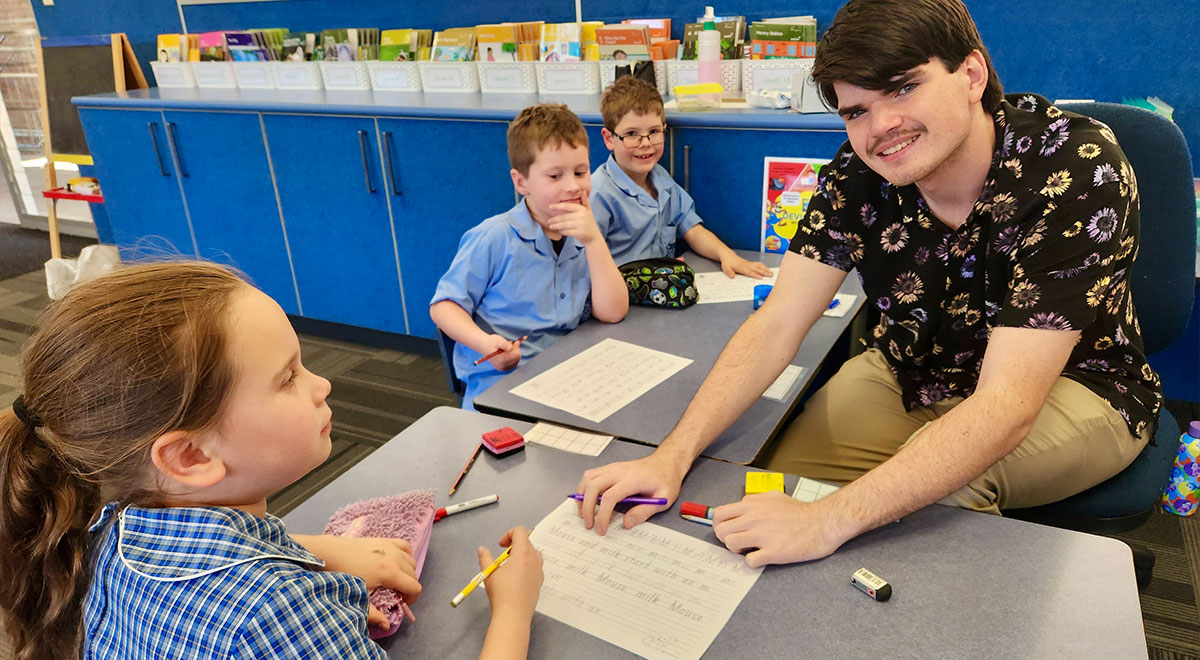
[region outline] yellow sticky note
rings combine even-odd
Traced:
[[[783,473],[757,472],[746,472],[745,495],[767,492],[773,490],[784,492],[785,488]]]

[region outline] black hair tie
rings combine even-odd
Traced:
[[[23,395],[19,395],[12,403],[12,408],[17,417],[26,425],[32,428],[37,428],[43,426],[42,419],[32,412],[27,408],[23,399]]]

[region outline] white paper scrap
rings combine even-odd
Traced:
[[[799,501],[806,502],[814,502],[838,490],[841,487],[832,485],[816,480],[803,477],[799,477],[799,480],[793,493],[793,498]]]
[[[741,275],[737,275],[731,279],[720,271],[696,273],[695,284],[699,296],[697,304],[719,303],[743,301],[753,301],[753,286],[761,284],[774,285],[779,268],[771,268],[772,276],[756,279]]]
[[[762,396],[777,401],[783,401],[786,395],[800,378],[804,372],[804,367],[796,365],[788,365],[780,375],[768,388]]]
[[[575,502],[568,499],[538,524],[529,538],[543,556],[544,580],[536,611],[650,660],[696,660],[702,656],[758,578],[763,568],[749,568],[741,557],[723,548],[648,522],[626,531],[616,515],[605,537],[583,527]]]
[[[570,452],[591,456],[599,456],[612,440],[614,436],[581,431],[544,422],[540,422],[523,435],[526,441],[551,447]]]
[[[857,295],[839,293],[835,295],[834,302],[838,304],[832,306],[823,313],[824,316],[837,317],[842,317],[847,314],[857,299]]]
[[[510,390],[512,394],[550,407],[559,409],[593,422],[599,422],[645,393],[693,362],[693,360],[610,338],[606,339]]]

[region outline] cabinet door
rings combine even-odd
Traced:
[[[389,213],[375,122],[372,118],[263,114],[263,121],[297,284],[302,316],[398,333],[408,333],[397,262],[395,235]],[[441,158],[436,151],[420,153],[421,166],[440,171],[449,170],[430,163]],[[446,191],[446,180],[438,181],[437,191]]]
[[[408,314],[409,334],[425,337],[435,337],[435,326],[429,316],[428,307],[438,281],[448,268],[463,232],[489,217],[507,211],[515,204],[506,144],[507,122],[406,119],[379,119],[379,125],[383,142],[386,186],[395,223],[401,278]]]
[[[762,221],[763,173],[765,157],[803,157],[831,159],[847,138],[844,132],[795,131],[791,130],[740,130],[716,128],[674,127],[671,132],[674,155],[674,179],[687,189],[695,201],[697,210],[706,227],[733,249],[759,250],[762,237]]]
[[[103,192],[113,239],[125,260],[175,254],[195,256],[196,250],[167,141],[162,113],[156,110],[120,110],[79,108],[80,118]]]
[[[190,111],[164,111],[165,126],[192,227],[199,257],[238,267],[257,286],[277,301],[288,314],[299,314],[297,295],[258,114]]]

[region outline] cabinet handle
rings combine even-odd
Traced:
[[[690,155],[691,145],[685,145],[684,148],[684,189],[690,193]]]
[[[156,134],[157,122],[149,122],[148,127],[149,133],[152,141],[152,145],[161,174],[166,177],[169,177],[170,175],[166,168],[161,156],[160,148]]]
[[[401,196],[395,177],[392,158],[392,133],[385,130],[382,134],[384,141],[384,146],[385,164],[387,171],[387,176],[390,182],[392,194],[397,197]]]
[[[181,151],[177,145],[177,136],[174,122],[166,122],[167,134],[168,143],[178,168],[180,176],[186,178],[189,176],[183,162]]]
[[[371,179],[367,151],[367,131],[359,129],[358,134],[363,168],[366,187],[369,193],[375,193],[376,191]]]

